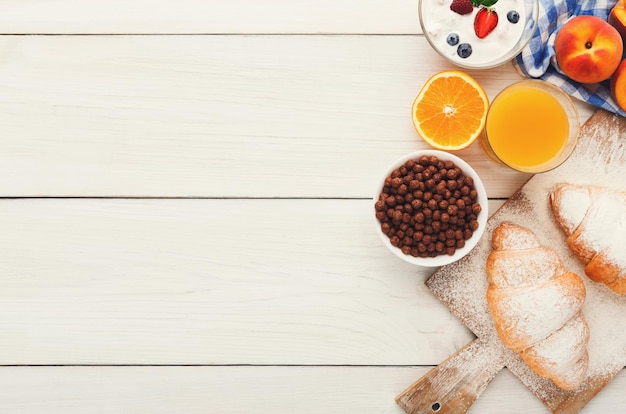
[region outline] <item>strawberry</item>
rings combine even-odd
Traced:
[[[496,12],[492,10],[485,8],[481,8],[477,13],[475,17],[474,24],[474,29],[475,33],[478,38],[483,38],[493,31],[497,25],[498,21],[498,16]]]
[[[471,1],[472,0],[453,0],[450,6],[450,9],[454,12],[463,15],[471,13],[473,10],[473,5]]]

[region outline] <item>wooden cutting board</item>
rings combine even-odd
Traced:
[[[445,413],[465,413],[499,371],[505,366],[522,381],[537,398],[553,413],[578,413],[626,364],[626,295],[617,295],[603,285],[592,282],[584,274],[583,267],[567,248],[564,235],[554,220],[549,205],[548,193],[557,185],[563,182],[602,185],[626,191],[626,119],[599,109],[582,127],[578,144],[573,154],[564,164],[552,171],[535,175],[506,202],[488,221],[486,230],[481,240],[471,253],[459,262],[440,268],[426,282],[427,287],[476,335],[476,339],[436,367],[397,397],[396,401],[408,414]],[[590,327],[588,379],[577,390],[563,391],[547,380],[533,373],[515,353],[505,348],[497,336],[486,302],[487,279],[484,263],[491,250],[491,233],[502,221],[510,221],[533,230],[543,244],[557,251],[568,269],[583,277],[587,288],[587,297],[583,310]]]

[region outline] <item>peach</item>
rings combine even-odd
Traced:
[[[557,63],[564,74],[573,80],[582,83],[595,83],[603,81],[610,77],[622,60],[623,46],[622,39],[618,31],[606,21],[596,16],[581,15],[572,18],[565,23],[556,35],[554,47]]]
[[[608,17],[608,23],[615,27],[622,37],[622,41],[626,40],[626,10],[624,0],[619,0],[611,10]]]
[[[622,110],[626,110],[626,58],[620,64],[611,78],[610,85],[611,92],[612,96],[616,103]]]

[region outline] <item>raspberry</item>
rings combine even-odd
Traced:
[[[450,6],[450,8],[452,11],[461,15],[470,14],[473,10],[473,6],[471,1],[469,0],[453,0]]]

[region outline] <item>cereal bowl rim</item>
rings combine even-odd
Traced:
[[[420,150],[406,154],[390,164],[377,185],[372,204],[376,203],[384,185],[385,180],[391,173],[395,169],[401,166],[408,161],[417,159],[422,156],[435,156],[444,161],[451,161],[462,170],[463,174],[472,178],[474,182],[474,186],[478,194],[477,199],[481,206],[481,211],[477,218],[479,225],[478,229],[474,232],[471,238],[467,240],[464,247],[456,250],[454,255],[441,254],[435,257],[422,258],[404,254],[400,249],[392,245],[388,236],[382,232],[380,223],[374,214],[372,214],[376,227],[377,232],[386,247],[394,254],[401,259],[409,263],[425,267],[438,267],[453,263],[461,259],[471,252],[483,236],[486,228],[489,214],[488,209],[488,199],[485,187],[479,176],[476,172],[469,164],[459,157],[451,153],[439,150]]]

